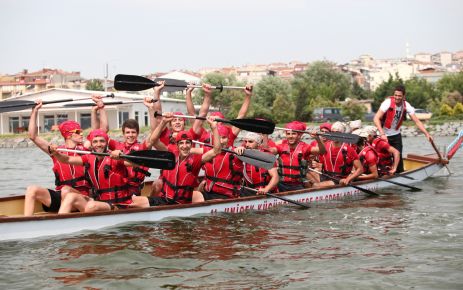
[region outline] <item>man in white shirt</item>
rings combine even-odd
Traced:
[[[423,124],[415,115],[415,110],[405,99],[405,95],[406,91],[404,85],[398,85],[394,91],[394,95],[388,98],[384,101],[382,103],[374,118],[374,123],[379,131],[382,139],[388,141],[390,145],[397,149],[400,153],[400,161],[397,169],[397,173],[404,172],[402,156],[402,140],[400,127],[407,113],[414,122],[416,125],[425,135],[428,140],[432,142],[432,136],[427,131]]]

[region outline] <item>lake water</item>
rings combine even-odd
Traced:
[[[453,174],[449,177],[443,169],[437,176],[417,184],[423,191],[411,193],[401,188],[387,189],[380,198],[315,206],[308,210],[287,206],[265,212],[254,212],[232,215],[226,214],[166,220],[161,222],[141,223],[93,232],[23,241],[0,242],[0,289],[56,289],[66,286],[79,289],[255,289],[463,289],[463,152],[459,151],[449,166]],[[0,149],[0,181],[3,196],[22,193],[28,184],[53,185],[50,159],[37,149]],[[432,148],[424,138],[405,138],[405,152],[423,153],[432,152]],[[442,146],[448,144],[452,138],[441,138],[435,142]]]

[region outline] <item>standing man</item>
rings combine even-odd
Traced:
[[[389,142],[390,145],[397,149],[400,153],[400,159],[397,171],[399,173],[404,171],[402,153],[402,138],[400,130],[400,127],[408,112],[410,117],[415,123],[418,128],[423,132],[428,140],[432,143],[432,136],[427,131],[421,121],[415,116],[415,110],[405,99],[406,91],[404,85],[398,85],[394,91],[394,95],[388,98],[384,101],[382,103],[374,118],[374,123],[380,133],[381,138]]]

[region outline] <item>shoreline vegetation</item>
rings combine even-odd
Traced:
[[[425,126],[432,136],[436,137],[445,136],[456,136],[463,127],[463,121],[456,120],[437,124],[425,124]],[[0,148],[26,148],[35,146],[32,141],[28,137],[27,132],[20,134],[12,134],[0,135]],[[401,128],[403,137],[410,137],[421,136],[422,134],[412,122],[405,122]],[[54,144],[60,145],[64,143],[61,135],[58,131],[56,132],[41,133],[40,136]],[[122,140],[122,134],[119,128],[109,132],[110,137],[116,140]],[[145,140],[149,131],[148,126],[141,129],[139,140]],[[279,140],[283,138],[283,131],[275,131],[270,137],[275,140]],[[308,123],[307,131],[318,130],[320,123]],[[85,138],[90,130],[88,129],[84,131],[84,136]],[[370,123],[364,123],[364,125],[368,125]]]

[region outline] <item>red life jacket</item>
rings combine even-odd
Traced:
[[[223,152],[210,161],[204,164],[205,178],[206,182],[205,189],[207,191],[221,194],[230,197],[230,198],[239,196],[238,190],[241,183],[242,177],[243,163],[232,154]]]
[[[306,176],[308,163],[304,158],[305,154],[306,154],[305,150],[307,150],[305,146],[307,144],[301,141],[297,144],[295,149],[291,152],[288,142],[284,142],[278,146],[279,150],[278,165],[278,173],[280,177],[280,182],[291,183],[297,183],[302,184],[303,180]]]
[[[131,192],[137,195],[140,191],[144,180],[146,176],[151,176],[151,174],[148,167],[140,166],[138,167],[127,167],[128,175],[128,183],[131,188]],[[109,144],[109,150],[121,150],[125,154],[129,154],[134,151],[147,150],[146,143],[140,143],[137,141],[132,144],[129,144],[112,140],[111,140]]]
[[[201,155],[190,155],[180,162],[178,151],[175,151],[176,157],[176,167],[171,170],[162,170],[161,180],[163,180],[163,186],[161,190],[162,194],[161,196],[171,201],[184,204],[187,203],[191,203],[193,191],[198,184],[197,178],[199,173],[200,166],[194,166],[195,163],[201,163]]]
[[[378,155],[378,171],[380,175],[382,175],[387,174],[387,173],[392,167],[394,161],[393,158],[393,154],[386,150],[380,150],[379,147],[383,147],[379,145],[384,142],[386,143],[388,142],[384,140],[379,137],[378,137],[373,140],[371,146],[374,148]]]
[[[360,151],[359,156],[359,158],[364,170],[365,175],[366,174],[370,174],[369,166],[366,161],[366,156],[369,152],[373,152],[375,156],[376,159],[375,164],[378,164],[378,153],[371,146],[367,145]]]
[[[66,185],[76,189],[84,195],[88,196],[91,187],[86,177],[85,170],[85,166],[80,166],[63,163],[59,162],[56,158],[52,157],[53,163],[53,171],[55,176],[55,180],[56,190],[59,190]],[[76,147],[71,149],[89,151],[81,145],[77,145]],[[70,152],[63,152],[61,153],[70,156],[80,156],[79,154]],[[58,148],[63,148],[70,149],[63,145]]]
[[[257,167],[253,165],[245,163],[243,172],[244,174],[244,180],[247,186],[253,188],[258,188],[267,186],[271,179],[271,177],[268,172],[265,168]]]
[[[95,200],[102,201],[114,204],[132,204],[132,195],[128,189],[129,187],[127,183],[127,170],[122,160],[116,160],[112,159],[108,156],[105,156],[99,163],[96,155],[87,155],[82,157],[83,161],[87,168],[87,172],[94,189]]]
[[[382,127],[390,129],[392,125],[393,120],[396,113],[396,105],[394,97],[390,97],[391,100],[389,109],[386,111],[381,120]],[[402,111],[397,124],[395,130],[398,130],[406,116],[406,106],[405,97],[403,100],[403,105]]]
[[[323,172],[336,177],[340,178],[344,178],[348,176],[351,172],[353,167],[353,159],[349,157],[348,151],[355,150],[346,143],[343,143],[339,149],[336,156],[333,156],[334,152],[333,147],[333,142],[329,141],[326,145],[327,152],[324,154],[319,156],[321,162],[323,166]]]

